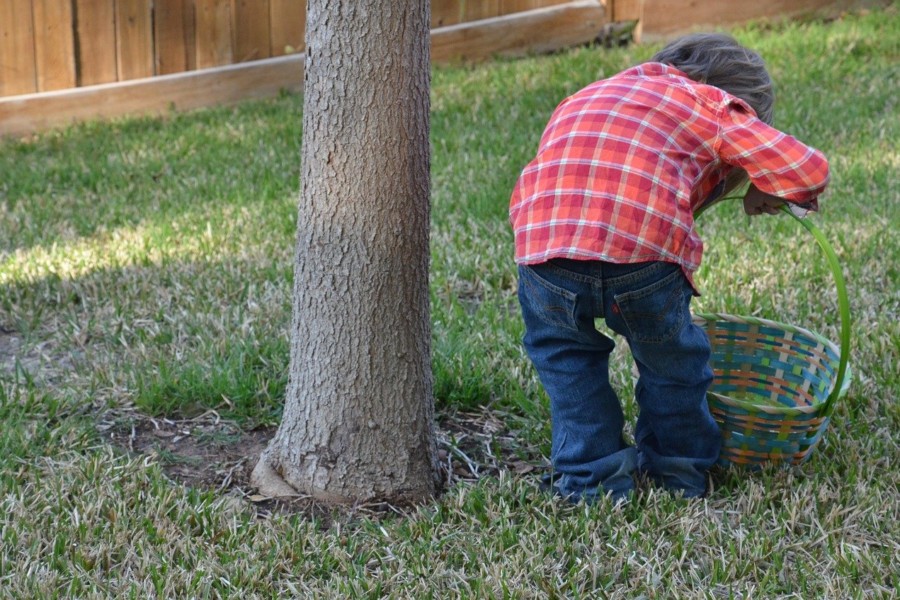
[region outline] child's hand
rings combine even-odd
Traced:
[[[751,183],[743,202],[745,213],[749,215],[759,215],[764,213],[773,215],[778,213],[781,206],[785,204],[784,200],[780,198],[761,191],[756,186]]]

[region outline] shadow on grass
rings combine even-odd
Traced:
[[[91,415],[84,427],[123,451],[152,458],[171,479],[193,487],[250,497],[249,474],[280,419],[286,389],[289,357],[290,266],[245,256],[195,261],[176,258],[161,263],[89,270],[76,277],[47,276],[16,281],[6,286],[3,313],[6,347],[0,347],[3,370],[0,377],[9,378],[18,367],[33,375],[31,386],[50,397],[67,397],[81,413]],[[542,448],[530,444],[527,417],[484,408],[497,400],[498,389],[508,386],[496,375],[481,381],[477,374],[490,372],[478,363],[485,360],[484,350],[459,353],[436,339],[433,359],[438,416],[437,430],[446,486],[493,476],[504,469],[527,474],[543,465]],[[300,501],[281,508],[316,515],[316,511]],[[15,322],[30,324],[24,336],[10,330]],[[476,328],[464,321],[453,325],[467,331]],[[259,510],[274,510],[280,505],[269,503]]]

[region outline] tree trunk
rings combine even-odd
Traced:
[[[420,501],[434,495],[439,481],[434,437],[428,280],[429,256],[429,103],[430,70],[428,0],[377,0],[345,2],[310,0],[308,4],[306,72],[303,121],[302,174],[294,282],[289,383],[281,425],[253,472],[253,483],[266,495],[298,493],[333,502],[355,502],[376,499],[402,503]]]

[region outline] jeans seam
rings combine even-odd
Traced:
[[[556,274],[583,283],[593,285],[602,280],[602,278],[569,270],[550,263],[544,263],[543,268]]]
[[[624,275],[609,278],[604,281],[610,289],[615,288],[636,282],[646,278],[650,275],[652,275],[659,271],[669,267],[669,265],[679,267],[674,263],[658,262],[654,262],[646,268]],[[661,279],[653,283],[657,283],[671,276],[667,274],[666,278]]]

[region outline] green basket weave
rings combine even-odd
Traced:
[[[845,284],[837,257],[825,238],[812,223],[784,210],[811,232],[826,255],[835,279],[841,319],[841,343],[840,347],[816,333],[802,328],[769,320],[720,314],[696,314],[693,321],[705,330],[711,342],[714,379],[708,394],[709,406],[723,433],[723,445],[719,460],[720,465],[742,465],[757,467],[767,463],[798,464],[807,459],[824,434],[837,402],[848,390],[850,379],[848,360],[850,341],[850,314]]]

